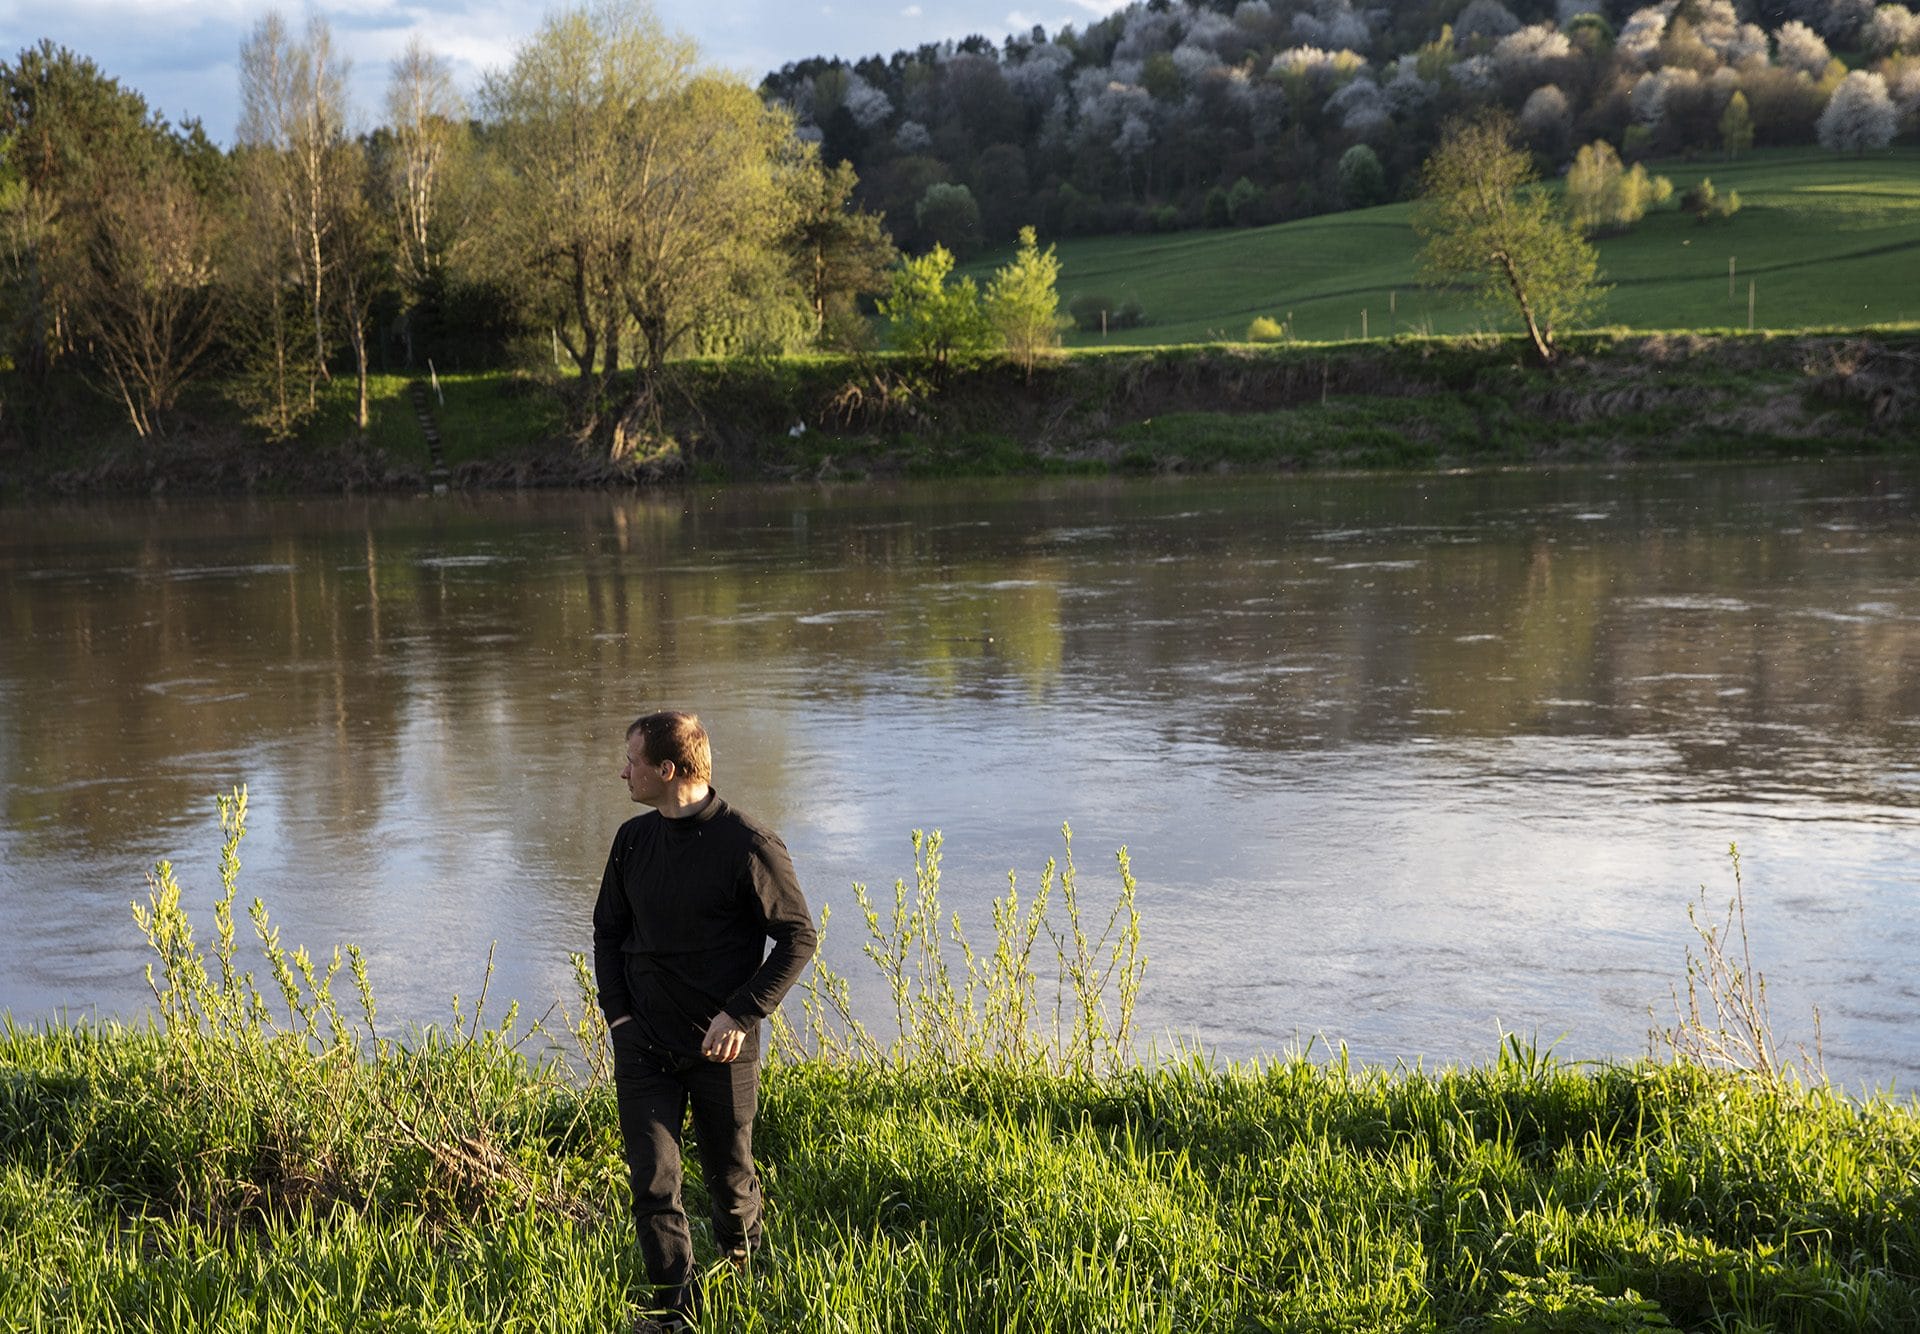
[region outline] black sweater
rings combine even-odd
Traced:
[[[695,1057],[713,1017],[723,1009],[747,1030],[739,1060],[758,1057],[760,1020],[772,1013],[813,955],[818,939],[785,845],[775,833],[730,807],[716,792],[698,812],[673,820],[651,811],[624,823],[615,836],[594,912],[594,954],[600,1004],[610,1022],[630,1014],[641,1038],[653,1049]]]

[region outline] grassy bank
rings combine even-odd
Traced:
[[[768,1072],[758,1142],[767,1174],[769,1250],[748,1282],[715,1287],[713,1329],[768,1331],[1634,1329],[1912,1330],[1920,1319],[1920,1119],[1910,1107],[1764,1089],[1738,1077],[1681,1066],[1564,1070],[1519,1047],[1482,1067],[1443,1074],[1365,1072],[1298,1061],[1228,1070],[1196,1062],[1100,1079],[991,1068],[924,1070],[791,1063]],[[429,1151],[407,1143],[363,1146],[386,1161],[350,1192],[323,1190],[268,1153],[244,1124],[193,1131],[172,1108],[182,1094],[162,1040],[118,1031],[9,1029],[0,1040],[0,1324],[16,1329],[618,1329],[642,1278],[631,1250],[611,1097],[603,1085],[575,1091],[500,1049],[418,1051],[421,1078],[474,1083],[484,1094],[457,1112],[464,1145],[510,1162],[518,1177],[436,1175]],[[292,1131],[321,1139],[327,1106],[307,1105]]]
[[[1692,1062],[1568,1067],[1516,1038],[1478,1067],[1440,1072],[1356,1070],[1343,1059],[1225,1066],[1195,1058],[1144,1066],[1127,1057],[1131,1006],[1145,964],[1127,860],[1103,928],[1068,855],[1024,902],[1013,885],[995,907],[992,949],[943,951],[938,838],[917,839],[913,883],[897,882],[891,913],[861,895],[873,958],[895,1002],[886,1038],[850,1021],[843,981],[819,967],[766,1075],[756,1144],[766,1178],[768,1248],[744,1278],[713,1267],[705,1329],[732,1331],[1604,1330],[1912,1330],[1920,1317],[1920,1108]],[[286,950],[258,900],[251,911],[267,986],[242,967],[233,911],[245,794],[223,802],[222,892],[202,946],[165,865],[137,918],[155,952],[156,1021],[148,1028],[0,1025],[0,1326],[23,1330],[620,1330],[645,1286],[630,1241],[616,1118],[596,1019],[484,1022],[484,1002],[402,1042],[382,1033],[361,956]],[[1050,939],[1064,984],[1051,1038],[1033,952]],[[331,992],[343,966],[360,992],[360,1018],[347,1019]],[[705,1223],[695,1222],[698,1254],[714,1259]],[[688,1211],[705,1212],[695,1166]],[[578,1040],[576,1065],[549,1044]]]
[[[620,461],[609,460],[603,437],[566,429],[568,384],[505,371],[443,377],[435,408],[455,486],[466,488],[705,481],[1497,466],[1545,462],[1808,457],[1910,450],[1920,438],[1920,330],[1882,329],[1860,334],[1587,334],[1565,339],[1565,363],[1551,373],[1531,365],[1517,340],[1464,337],[1271,346],[1226,345],[1069,352],[1026,373],[997,358],[936,373],[889,355],[679,362],[660,447]],[[207,427],[148,448],[106,433],[46,450],[15,447],[0,453],[0,491],[10,495],[209,491],[421,490],[427,484],[427,452],[401,377],[378,378],[366,437],[349,430],[343,382],[303,439],[269,447],[249,442],[237,426]]]

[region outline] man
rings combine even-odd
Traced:
[[[681,1196],[681,1128],[690,1103],[717,1246],[742,1269],[761,1239],[761,1199],[750,1148],[759,1081],[760,1026],[800,975],[816,948],[816,934],[785,846],[775,833],[728,805],[711,786],[711,749],[707,734],[693,714],[657,711],[629,726],[622,777],[633,801],[654,809],[624,823],[615,836],[594,912],[594,947],[599,1000],[610,1026],[619,1117],[630,1173],[633,1210],[643,1263],[672,1324],[688,1319],[695,1300],[692,1246]]]

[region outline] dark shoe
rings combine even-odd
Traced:
[[[672,1312],[662,1313],[644,1312],[636,1316],[630,1328],[630,1334],[685,1334],[693,1328],[684,1315]]]
[[[693,1327],[676,1314],[663,1317],[642,1313],[634,1318],[634,1324],[628,1327],[628,1334],[681,1334]]]

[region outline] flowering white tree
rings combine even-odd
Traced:
[[[1806,73],[1816,77],[1824,70],[1832,57],[1826,42],[1805,23],[1794,19],[1782,25],[1775,33],[1776,53],[1777,62],[1781,67]]]
[[[1898,113],[1882,75],[1854,70],[1836,87],[1817,124],[1817,135],[1821,146],[1836,152],[1863,152],[1886,147],[1891,141],[1898,126]]]
[[[1329,115],[1337,117],[1344,131],[1364,137],[1385,130],[1390,124],[1388,108],[1379,87],[1372,78],[1362,75],[1344,85],[1328,99],[1325,109]]]
[[[1920,49],[1920,16],[1902,4],[1882,4],[1876,9],[1872,19],[1867,26],[1867,40],[1870,49],[1879,54],[1888,54],[1905,50]]]
[[[1732,0],[1699,0],[1694,10],[1694,31],[1697,38],[1727,65],[1739,66],[1757,58],[1764,61],[1768,51],[1766,32],[1755,24],[1741,22]]]
[[[1572,129],[1572,111],[1566,95],[1556,84],[1546,84],[1535,89],[1528,97],[1519,116],[1519,130],[1529,145],[1539,151],[1557,159],[1565,149]]]
[[[1630,68],[1644,68],[1652,63],[1665,36],[1669,17],[1675,6],[1673,0],[1666,3],[1642,8],[1632,13],[1620,30],[1615,45],[1615,53]]]
[[[1493,48],[1492,55],[1495,66],[1502,74],[1520,78],[1535,75],[1542,64],[1569,57],[1573,49],[1567,36],[1550,25],[1542,23],[1524,27],[1500,39]]]

